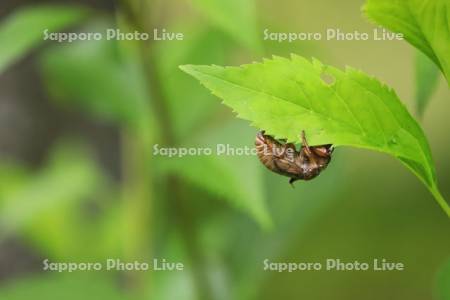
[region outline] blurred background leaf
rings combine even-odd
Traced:
[[[194,275],[192,271],[193,265],[188,261],[190,260],[188,256],[180,235],[175,230],[167,231],[166,242],[161,247],[161,254],[173,261],[181,261],[185,262],[185,271],[181,272],[155,272],[152,277],[153,281],[153,285],[149,289],[149,295],[151,299],[176,299],[191,300],[198,299],[198,292],[196,289],[194,281]]]
[[[113,41],[102,40],[98,41],[75,42],[71,45],[54,46],[45,51],[42,56],[42,68],[48,89],[52,97],[60,102],[77,106],[96,117],[134,129],[145,127],[150,131],[155,127],[153,115],[150,107],[149,96],[146,90],[144,78],[140,69],[137,65],[137,61],[132,65],[124,63],[121,59],[117,43]],[[105,30],[108,26],[104,22],[90,26],[88,30],[99,32]]]
[[[166,41],[156,45],[156,49],[159,59],[156,61],[161,79],[161,88],[165,97],[168,110],[176,141],[181,142],[185,140],[189,141],[192,135],[196,135],[196,131],[202,131],[208,122],[213,122],[220,107],[210,100],[212,95],[200,87],[193,87],[188,76],[180,72],[173,71],[178,65],[194,61],[200,63],[215,63],[225,61],[229,41],[220,31],[214,30],[205,30],[199,27],[189,28],[192,33],[190,37],[182,41],[177,41],[177,47],[173,47],[172,42]],[[189,105],[189,109],[185,108]]]
[[[132,298],[122,293],[118,287],[113,277],[105,274],[99,274],[74,273],[72,274],[45,275],[24,278],[6,286],[0,287],[0,298],[4,299],[13,300],[33,299],[40,300],[55,300],[59,299],[76,300],[82,299],[91,300],[97,299],[124,300],[131,300]]]
[[[9,235],[14,232],[19,231],[29,238],[36,247],[45,254],[54,258],[69,258],[77,260],[89,257],[102,258],[113,253],[118,254],[117,238],[112,244],[107,241],[112,238],[106,234],[104,220],[108,220],[108,214],[103,215],[97,222],[89,221],[89,217],[95,209],[95,203],[100,204],[110,187],[106,178],[86,150],[77,143],[71,142],[64,142],[56,146],[44,168],[36,174],[29,172],[27,178],[22,181],[19,188],[2,189],[0,217],[3,235]],[[94,249],[86,248],[86,244],[90,244],[98,242]],[[95,225],[98,230],[94,231],[88,229]],[[105,240],[99,242],[99,235]],[[100,196],[98,200],[94,198]]]
[[[238,121],[231,121],[226,126],[202,133],[204,135],[191,138],[188,143],[183,144],[184,147],[207,148],[212,150],[212,155],[190,155],[180,158],[164,158],[162,167],[166,170],[181,176],[190,182],[229,202],[234,207],[245,212],[251,216],[265,229],[271,228],[272,222],[265,203],[266,199],[262,179],[262,173],[263,169],[256,157],[248,155],[233,155],[233,149],[225,151],[226,147],[243,149],[247,147],[249,152],[253,147],[251,143],[246,142],[254,140],[255,134],[254,130]],[[221,155],[217,153],[223,151]],[[219,143],[222,147],[218,148]]]
[[[157,46],[159,57],[158,63],[163,91],[175,133],[177,144],[183,147],[209,147],[215,149],[217,143],[229,143],[234,147],[247,145],[241,142],[247,138],[253,139],[253,131],[239,129],[235,126],[226,125],[231,115],[223,115],[220,105],[211,100],[212,95],[199,86],[193,86],[190,78],[181,72],[172,72],[178,65],[190,62],[207,63],[217,63],[226,61],[226,52],[230,47],[230,39],[218,30],[204,30],[198,27],[194,27],[186,29],[193,34],[185,40],[177,42],[177,48],[169,41],[162,43]],[[248,157],[233,157],[201,156],[190,156],[178,159],[172,158],[162,159],[164,169],[172,174],[180,176],[189,182],[207,190],[212,194],[229,201],[231,205],[251,215],[263,228],[268,228],[272,225],[264,203],[263,188],[261,184],[261,174],[256,161],[249,160]],[[222,121],[225,125],[218,123],[218,118]],[[221,174],[218,176],[212,176],[208,174]],[[189,110],[185,109],[188,104]]]
[[[426,55],[421,52],[417,51],[415,64],[416,72],[416,93],[415,97],[417,110],[419,115],[423,116],[426,108],[438,83],[439,75],[439,69]]]
[[[197,9],[216,26],[221,29],[249,49],[256,52],[261,52],[260,37],[257,30],[257,19],[256,2],[253,0],[230,0],[226,1],[216,0],[191,0]]]
[[[60,202],[55,202],[62,198],[68,198],[68,201],[81,199],[94,189],[99,182],[99,175],[91,161],[87,162],[85,156],[71,146],[65,146],[55,153],[45,169],[38,175],[24,182],[20,190],[14,189],[12,192],[4,194],[2,203],[3,207],[2,211],[3,215],[1,219],[3,223],[2,229],[8,228],[16,230],[27,224],[34,218],[39,217],[40,213],[35,213],[41,209],[41,212],[53,207],[55,203],[63,204]],[[71,171],[68,177],[66,173],[67,169]]]
[[[87,15],[88,11],[82,7],[69,6],[48,5],[44,6],[28,7],[16,11],[6,19],[0,23],[0,39],[1,43],[0,50],[0,74],[9,66],[19,59],[29,51],[43,42],[44,38],[44,30],[48,29],[48,33],[57,32],[67,27],[75,24],[83,20]]]
[[[403,33],[405,39],[429,57],[441,70],[446,78],[450,87],[450,24],[448,21],[448,15],[450,15],[450,4],[448,0],[413,0],[407,1],[375,0],[368,0],[364,8],[367,15],[370,19],[392,31]]]

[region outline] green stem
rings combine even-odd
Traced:
[[[149,129],[151,125],[147,119],[142,117],[137,120],[136,124],[123,129],[121,133],[122,157],[122,171],[123,175],[122,192],[123,214],[124,218],[123,223],[124,257],[127,262],[139,261],[142,262],[149,262],[152,257],[152,247],[153,227],[152,221],[154,200],[153,181],[152,170],[147,166],[152,165],[152,159],[150,146],[153,138],[153,133]],[[125,274],[125,278],[127,286],[137,299],[144,299],[147,290],[151,290],[150,286],[151,282],[151,272],[132,271]],[[140,64],[139,58],[134,55],[127,52],[125,46],[123,53],[123,60],[128,68],[133,69]],[[126,26],[122,19],[125,13],[122,9],[118,9],[116,21],[119,27]]]
[[[450,218],[450,207],[449,205],[444,198],[440,193],[437,187],[438,186],[434,186],[430,188],[430,191],[433,195],[440,206],[442,208],[449,218]]]
[[[194,282],[198,295],[198,299],[207,300],[213,299],[211,290],[207,279],[207,275],[204,271],[202,260],[202,252],[195,238],[197,234],[192,213],[188,201],[185,196],[184,185],[176,176],[170,175],[165,178],[166,187],[171,190],[167,193],[168,201],[171,205],[171,210],[176,216],[178,228],[180,231],[189,257],[193,265]],[[176,145],[176,141],[169,114],[169,110],[166,105],[167,101],[164,96],[161,90],[162,83],[158,75],[156,59],[153,49],[153,43],[150,41],[139,43],[140,59],[148,85],[148,92],[152,101],[152,107],[155,112],[161,133],[162,143],[169,147]],[[123,10],[128,19],[137,30],[145,32],[151,25],[151,20],[144,14],[150,10],[143,3],[137,12],[131,5],[127,5],[127,1],[123,0]]]
[[[149,261],[151,254],[151,222],[153,193],[151,184],[152,180],[150,173],[142,162],[142,158],[145,157],[146,147],[142,145],[142,142],[137,135],[125,131],[122,134],[122,145],[123,183],[122,187],[123,199],[124,223],[125,227],[123,232],[124,236],[124,255],[127,262],[137,261]],[[127,273],[127,283],[131,291],[135,293],[137,297],[143,297],[145,291],[148,287],[142,272],[136,271]]]

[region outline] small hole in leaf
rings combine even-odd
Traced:
[[[321,76],[322,81],[326,84],[329,85],[333,85],[335,83],[335,79],[334,76],[331,75],[327,73],[322,73]]]

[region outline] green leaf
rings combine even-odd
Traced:
[[[150,285],[146,285],[149,291],[147,299],[176,299],[191,300],[198,299],[198,291],[195,285],[193,270],[193,268],[187,268],[181,272],[152,272]],[[165,241],[159,246],[166,259],[172,261],[187,261],[190,259],[187,253],[181,236],[174,231],[170,231],[165,234]]]
[[[364,10],[369,18],[375,22],[395,32],[403,33],[406,40],[425,54],[440,68],[450,85],[450,2],[447,0],[368,0],[364,8]]]
[[[21,164],[17,162],[9,162],[1,161],[0,164],[0,205],[7,194],[14,192],[22,188],[23,184],[28,180],[30,175],[30,171],[26,167]]]
[[[270,229],[272,225],[272,221],[267,209],[265,201],[264,188],[261,171],[260,164],[256,157],[251,157],[243,155],[232,155],[231,151],[225,152],[226,145],[230,145],[231,149],[249,147],[247,141],[251,141],[255,134],[254,130],[243,130],[234,121],[221,129],[216,129],[209,134],[205,134],[193,143],[185,145],[183,147],[202,148],[211,149],[211,155],[188,155],[180,158],[176,157],[163,157],[162,164],[163,168],[208,191],[213,195],[228,201],[234,207],[248,214],[252,217],[265,229]],[[254,148],[251,143],[250,149]]]
[[[229,40],[219,31],[207,30],[205,31],[199,28],[192,28],[192,38],[177,42],[177,47],[173,47],[173,43],[169,41],[158,43],[157,53],[158,57],[157,63],[160,76],[161,88],[164,95],[172,126],[173,133],[177,141],[188,138],[194,132],[203,127],[206,122],[211,120],[211,113],[218,109],[213,101],[210,101],[211,95],[200,86],[192,86],[189,78],[180,72],[172,72],[178,65],[188,63],[203,64],[207,64],[215,62],[224,62],[225,54]],[[189,109],[186,109],[186,101],[189,101]],[[195,99],[195,101],[190,101],[190,99]]]
[[[193,0],[193,3],[211,22],[238,41],[252,50],[257,51],[261,51],[261,46],[257,29],[256,5],[254,0],[229,0],[225,1],[221,0]]]
[[[0,25],[0,73],[33,48],[37,46],[44,41],[44,30],[48,29],[48,33],[55,32],[80,21],[87,16],[87,10],[79,7],[61,6],[39,6],[35,7],[29,7],[18,10],[4,20]]]
[[[59,148],[54,154],[50,162],[37,174],[28,180],[24,180],[21,187],[10,190],[6,190],[1,203],[0,212],[1,227],[3,231],[19,229],[29,224],[43,212],[58,205],[62,205],[67,202],[77,201],[87,195],[99,181],[98,171],[94,166],[91,161],[87,161],[83,154],[78,151],[81,149],[68,149],[74,147],[67,145]]]
[[[75,105],[85,110],[89,113],[101,119],[114,122],[132,127],[138,126],[144,122],[148,122],[151,115],[148,100],[142,77],[137,70],[121,63],[118,57],[114,43],[106,41],[89,41],[91,42],[74,43],[65,47],[57,47],[47,50],[42,57],[42,66],[45,82],[53,98],[63,103]]]
[[[121,300],[132,299],[120,290],[113,276],[104,273],[100,274],[95,274],[87,272],[79,272],[81,273],[63,274],[48,274],[24,278],[20,279],[0,288],[0,299],[19,300],[27,299],[42,300],[55,300],[60,299],[75,300],[84,299],[88,300],[101,299]]]
[[[417,52],[416,59],[416,102],[417,110],[420,116],[422,116],[429,101],[430,101],[432,94],[435,89],[438,82],[439,74],[439,70],[433,62],[426,56],[421,52]]]
[[[396,157],[414,173],[429,189],[446,212],[450,217],[450,209],[438,190],[434,166],[427,141],[422,130],[400,101],[394,91],[378,81],[355,69],[348,68],[344,71],[323,64],[317,60],[309,61],[299,56],[293,55],[291,59],[275,57],[262,63],[255,63],[238,67],[200,66],[189,65],[181,66],[182,70],[195,77],[236,112],[240,118],[250,120],[255,127],[263,129],[278,138],[286,138],[290,141],[298,142],[300,131],[305,130],[311,145],[315,145],[332,143],[337,146],[350,146],[369,149],[386,153]]]
[[[12,233],[20,233],[26,236],[36,248],[50,257],[63,258],[69,257],[73,260],[79,260],[87,258],[104,258],[117,253],[118,235],[115,229],[115,238],[105,234],[109,231],[110,223],[117,225],[118,219],[114,210],[103,213],[100,218],[88,218],[86,207],[88,202],[91,206],[100,205],[109,191],[115,191],[93,159],[83,146],[71,141],[58,144],[52,152],[49,160],[42,169],[35,173],[26,172],[19,166],[0,165],[0,179],[9,172],[8,186],[0,185],[0,238]],[[97,243],[95,249],[85,248],[84,244]]]

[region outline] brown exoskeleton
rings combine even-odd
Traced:
[[[296,180],[311,180],[320,174],[327,166],[331,159],[331,155],[334,149],[331,144],[315,146],[309,146],[306,139],[304,130],[301,134],[302,146],[299,152],[297,151],[294,144],[290,143],[282,143],[271,136],[264,134],[263,130],[256,135],[255,144],[260,161],[269,169],[274,172],[291,178],[288,182],[292,185]]]

